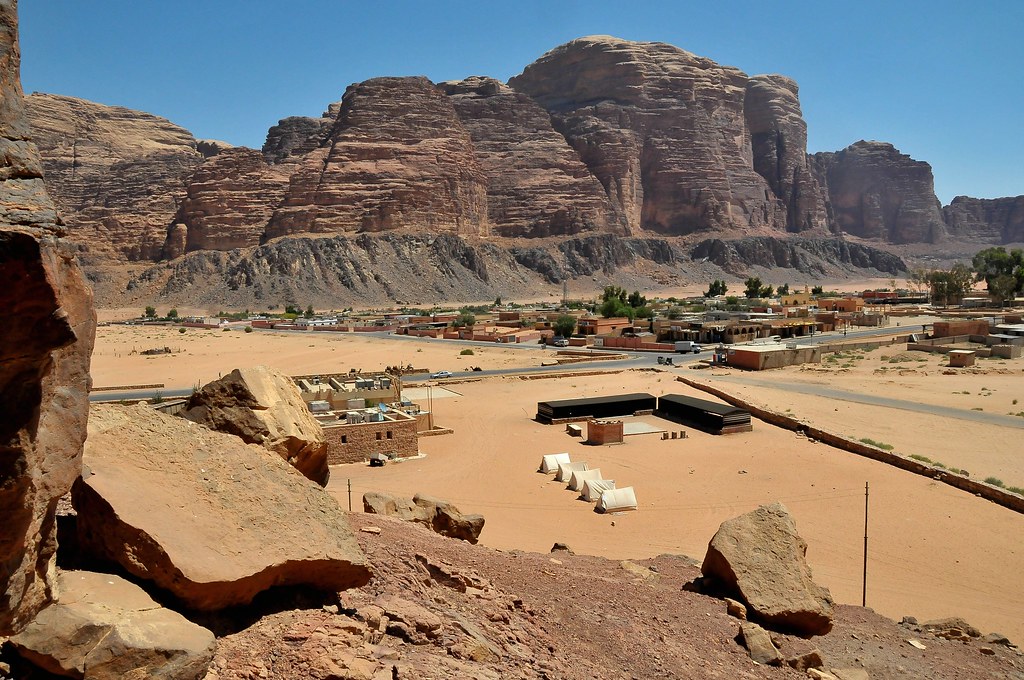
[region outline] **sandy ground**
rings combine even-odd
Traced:
[[[531,420],[538,400],[634,391],[693,393],[666,372],[632,371],[607,376],[533,380],[494,378],[451,386],[462,396],[433,400],[438,424],[454,428],[456,434],[420,439],[424,458],[372,469],[363,465],[335,466],[330,487],[345,507],[349,479],[356,510],[365,491],[382,490],[412,495],[418,491],[450,499],[467,512],[480,512],[488,519],[480,542],[502,550],[547,551],[555,541],[567,542],[575,551],[615,558],[636,558],[666,553],[684,553],[700,559],[720,522],[776,499],[788,505],[809,545],[808,557],[818,580],[829,587],[839,602],[860,604],[864,515],[864,482],[871,484],[867,605],[892,618],[911,614],[923,619],[960,614],[987,631],[994,630],[1024,640],[1024,516],[927,479],[799,438],[794,434],[757,421],[754,432],[720,437],[688,430],[688,439],[662,441],[658,435],[636,435],[617,447],[589,447],[566,435],[563,427],[541,425]],[[640,510],[615,516],[600,516],[563,486],[536,472],[542,454],[563,451],[602,470],[604,476],[635,488]],[[797,395],[788,402],[794,411],[802,412],[810,399]]]
[[[238,367],[264,364],[290,375],[325,373],[345,373],[354,368],[370,371],[382,370],[389,365],[408,365],[431,370],[467,371],[470,366],[492,369],[539,365],[552,352],[537,345],[510,348],[499,346],[472,346],[473,355],[460,355],[466,344],[427,338],[399,338],[385,339],[353,333],[288,332],[228,330],[189,328],[183,333],[173,327],[112,325],[99,327],[91,369],[94,387],[103,387],[164,383],[168,389],[193,387],[214,380]],[[165,347],[171,348],[172,354],[142,356],[140,351]]]
[[[961,615],[987,632],[997,630],[1020,642],[1024,631],[1024,516],[944,485],[799,438],[792,433],[756,421],[754,433],[715,437],[690,430],[686,440],[662,441],[658,434],[630,436],[624,446],[586,447],[559,428],[533,422],[537,400],[648,391],[656,395],[689,391],[670,372],[629,371],[605,375],[549,379],[493,378],[453,383],[449,399],[434,395],[435,423],[454,428],[455,434],[420,439],[424,458],[373,469],[360,465],[334,467],[330,490],[347,506],[347,480],[351,479],[356,509],[364,491],[422,492],[450,499],[467,512],[481,512],[488,518],[481,543],[503,550],[546,551],[558,540],[579,552],[618,558],[637,558],[664,553],[684,553],[700,559],[720,522],[764,503],[781,499],[795,516],[816,576],[841,602],[860,604],[865,481],[871,486],[868,605],[891,618]],[[162,382],[170,388],[199,385],[238,366],[265,363],[288,373],[344,372],[352,367],[375,370],[394,362],[450,371],[473,364],[488,368],[538,365],[545,351],[483,347],[460,359],[460,345],[433,340],[206,330],[100,327],[92,373],[96,386]],[[974,477],[996,474],[1012,485],[1024,486],[1024,465],[1017,454],[1020,431],[823,398],[746,384],[746,395],[826,427],[893,444],[899,452],[924,451],[931,459],[969,469]],[[740,376],[827,385],[908,400],[1002,413],[1024,409],[1020,381],[1023,362],[982,362],[980,372],[943,376],[940,358],[889,363],[898,352],[890,347],[813,370],[792,369]],[[535,471],[543,454],[561,451],[601,468],[605,476],[635,487],[641,510],[618,516],[600,516],[572,493]],[[167,345],[178,353],[149,358],[130,352]]]

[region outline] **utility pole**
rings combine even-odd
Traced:
[[[348,508],[351,513],[352,510],[352,492],[351,481],[350,477],[347,481],[348,489]]]
[[[867,483],[865,480],[864,485],[864,575],[861,582],[860,601],[860,606],[867,607]],[[348,505],[351,506],[351,500]]]

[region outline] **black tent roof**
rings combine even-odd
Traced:
[[[667,401],[667,402],[701,410],[721,416],[726,416],[736,414],[748,414],[746,410],[734,406],[682,395],[674,394],[660,396],[660,401]]]

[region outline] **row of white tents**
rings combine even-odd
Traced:
[[[569,453],[556,453],[543,456],[539,471],[545,474],[555,474],[556,481],[566,482],[568,488],[579,493],[584,500],[597,503],[596,508],[598,512],[615,512],[638,509],[633,487],[616,488],[615,480],[603,479],[599,468],[590,469],[586,462],[571,462]]]

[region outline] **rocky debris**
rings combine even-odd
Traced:
[[[78,515],[78,540],[84,553],[118,563],[131,574],[152,581],[195,610],[213,610],[250,602],[256,594],[277,585],[307,585],[323,590],[338,591],[363,585],[371,578],[368,565],[337,502],[282,460],[236,438],[173,416],[168,416],[147,407],[93,406],[83,464],[92,472],[75,483],[71,496]]]
[[[908,267],[899,256],[876,248],[835,238],[829,239],[807,239],[803,238],[783,239],[772,237],[749,237],[735,240],[710,239],[701,241],[692,248],[689,255],[694,259],[707,259],[731,274],[742,275],[752,266],[793,269],[800,272],[822,276],[840,274],[843,270],[872,269],[889,274],[900,274],[908,271]]]
[[[548,52],[508,82],[516,90],[528,94],[551,114],[553,123],[605,188],[610,200],[625,217],[630,234],[643,229],[663,234],[682,235],[700,231],[745,228],[772,228],[785,231],[786,209],[754,168],[744,108],[748,77],[742,72],[663,43],[626,41],[608,36],[591,36],[571,41]]]
[[[781,665],[783,658],[773,643],[769,634],[766,630],[754,623],[745,622],[740,625],[740,635],[743,644],[747,649],[752,660],[763,665]]]
[[[890,143],[861,140],[839,152],[815,154],[812,159],[820,180],[827,188],[837,229],[844,233],[894,244],[919,243],[934,243],[942,239],[946,231],[940,204],[934,193],[934,181],[930,165],[922,161],[916,161],[901,153]]]
[[[375,78],[347,88],[337,118],[325,144],[306,155],[294,170],[284,200],[266,228],[265,239],[296,233],[378,232],[404,228],[433,233],[488,234],[486,199],[487,180],[474,154],[472,140],[456,114],[450,99],[424,77],[387,78]]]
[[[238,148],[231,144],[222,140],[208,139],[196,139],[196,150],[202,157],[208,159],[233,149]]]
[[[420,605],[395,596],[386,595],[376,599],[372,605],[359,612],[369,627],[400,638],[412,644],[426,644],[441,635],[443,625],[440,617]]]
[[[790,232],[809,232],[828,233],[830,221],[826,206],[825,196],[811,170],[806,152],[807,127],[800,108],[797,82],[782,75],[758,75],[748,79],[744,105],[744,113],[751,137],[753,167],[768,183],[776,197],[786,206],[786,230]]]
[[[816,649],[810,651],[786,660],[786,664],[797,671],[806,671],[812,668],[820,668],[824,666],[824,662],[820,650]]]
[[[321,427],[309,411],[298,388],[291,379],[276,370],[261,366],[236,369],[224,377],[206,385],[192,394],[180,416],[215,430],[235,435],[247,443],[258,444],[279,455],[308,478],[325,487],[331,474],[327,462],[327,444]]]
[[[958,195],[951,203],[943,208],[943,216],[948,228],[951,238],[966,241],[979,241],[997,244],[1019,243],[1024,241],[1024,196],[989,199],[981,199]]]
[[[78,98],[46,94],[33,94],[26,99],[29,118],[39,147],[45,173],[47,189],[51,192],[73,240],[85,246],[88,262],[108,262],[112,259],[157,260],[161,257],[167,228],[185,194],[186,181],[203,161],[191,132],[157,116],[116,106],[106,106]]]
[[[255,246],[260,243],[266,225],[283,196],[288,183],[288,176],[285,171],[267,165],[262,154],[256,150],[240,147],[224,150],[198,167],[189,180],[186,194],[173,219],[175,224],[184,225],[186,235],[184,251],[205,250],[228,250]],[[164,248],[165,258],[179,253],[175,243],[180,236],[172,230],[168,232]]]
[[[16,2],[0,2],[0,303],[12,320],[0,336],[0,468],[0,637],[20,630],[53,598],[55,585],[56,505],[79,474],[88,411],[89,365],[95,329],[92,295],[76,263],[74,250],[63,237],[65,232],[44,186],[42,168],[25,112],[19,74],[20,56]]]
[[[726,597],[724,599],[727,608],[727,612],[729,615],[741,620],[747,620],[747,607],[740,602],[734,599]]]
[[[981,638],[981,631],[971,625],[963,619],[958,617],[953,617],[929,621],[920,625],[921,631],[946,639],[968,642],[975,638]]]
[[[60,595],[58,601],[41,611],[28,627],[10,640],[21,656],[49,672],[64,676],[100,680],[139,677],[173,680],[195,680],[204,676],[215,652],[215,639],[212,632],[159,605],[140,588],[117,576],[83,571],[66,571],[60,573]]]
[[[573,555],[575,554],[572,550],[567,544],[560,542],[555,542],[549,552],[553,553],[558,552],[563,552],[569,555]]]
[[[1001,645],[1009,647],[1015,647],[1015,645],[1005,636],[1000,633],[995,632],[984,635],[980,639],[980,641],[989,644]]]
[[[576,152],[552,126],[550,115],[530,98],[491,78],[475,76],[464,80],[441,83],[438,87],[449,96],[459,118],[470,134],[475,154],[486,177],[488,218],[494,235],[540,237],[594,231],[620,233],[625,232],[625,222],[609,201],[603,187],[582,162]]]
[[[745,603],[750,617],[770,627],[806,635],[823,635],[832,629],[833,603],[829,591],[813,582],[810,568],[805,561],[807,544],[797,533],[795,523],[788,511],[781,503],[773,503],[724,522],[711,540],[701,568],[702,574]]]
[[[475,544],[484,525],[484,516],[477,514],[464,514],[449,502],[419,494],[410,499],[379,492],[369,492],[363,495],[364,512],[395,517],[427,526],[437,533],[447,537],[456,538]]]

